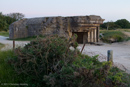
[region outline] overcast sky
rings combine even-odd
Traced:
[[[18,12],[25,14],[26,19],[27,18],[36,17],[55,16],[77,16],[94,15],[98,15],[102,17],[106,21],[115,21],[119,19],[126,19],[130,21],[130,0],[0,0],[0,12],[2,12],[4,14]]]

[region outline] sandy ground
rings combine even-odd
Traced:
[[[126,31],[122,32],[126,35],[130,37],[130,32],[124,32]]]
[[[124,70],[128,73],[130,73],[130,41],[126,41],[128,42],[123,42],[110,44],[106,44],[102,43],[105,45],[99,46],[87,44],[86,45],[83,51],[83,54],[86,54],[90,56],[99,55],[98,57],[100,61],[107,61],[107,51],[109,50],[113,50],[113,57],[114,65],[122,69],[123,70]],[[6,39],[9,37],[6,37],[0,36],[0,43],[1,43],[5,44],[5,48],[4,46],[1,50],[12,49],[13,45],[13,41],[9,40]],[[30,42],[28,41],[15,41],[16,47],[20,46],[24,46],[26,44]],[[79,44],[78,49],[81,50],[83,46],[83,44]]]
[[[130,73],[130,41],[126,41],[128,42],[115,43],[111,44],[105,44],[101,46],[99,46],[87,44],[86,45],[83,51],[83,54],[86,54],[90,56],[99,55],[99,57],[98,57],[100,61],[107,61],[107,51],[109,50],[113,50],[113,56],[114,66],[116,66],[122,69],[123,70],[124,70],[128,73]],[[83,46],[81,43],[78,48],[81,50]]]

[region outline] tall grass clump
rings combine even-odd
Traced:
[[[50,36],[52,37],[39,38],[34,41],[32,41],[23,48],[17,48],[15,51],[15,56],[12,56],[8,61],[14,68],[16,72],[19,76],[24,79],[24,83],[27,83],[29,87],[105,87],[122,86],[122,75],[120,74],[112,73],[111,68],[111,62],[99,62],[97,58],[97,56],[91,57],[81,54],[76,48],[78,46],[77,42],[74,41],[75,37],[73,37],[72,41],[68,41],[67,39],[57,36]],[[73,51],[69,49],[71,45],[72,46],[76,49],[73,50]]]

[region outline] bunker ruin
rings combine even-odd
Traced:
[[[38,18],[22,19],[13,23],[9,26],[9,38],[11,39],[24,38],[33,36],[42,35],[52,35],[56,34],[60,36],[62,36],[68,38],[68,39],[72,37],[72,35],[76,34],[78,35],[77,42],[80,43],[98,42],[99,40],[99,36],[100,24],[102,24],[104,20],[99,16],[92,15],[88,16],[81,16],[63,17],[60,16],[56,17],[42,17]]]

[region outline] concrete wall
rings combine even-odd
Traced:
[[[104,20],[105,19],[103,19],[99,16],[89,15],[91,16],[82,16],[66,17],[44,17],[38,18],[24,19],[17,21],[13,23],[9,26],[9,37],[10,39],[23,38],[32,36],[43,35],[49,35],[58,34],[60,36],[67,37],[65,38],[70,38],[72,36],[72,32],[85,32],[86,34],[84,35],[85,39],[87,35],[87,41],[89,42],[93,42],[96,40],[93,40],[91,39],[95,37],[97,39],[96,41],[98,41],[99,33],[99,28],[100,24],[102,24]],[[95,31],[95,32],[93,31],[94,29]]]

